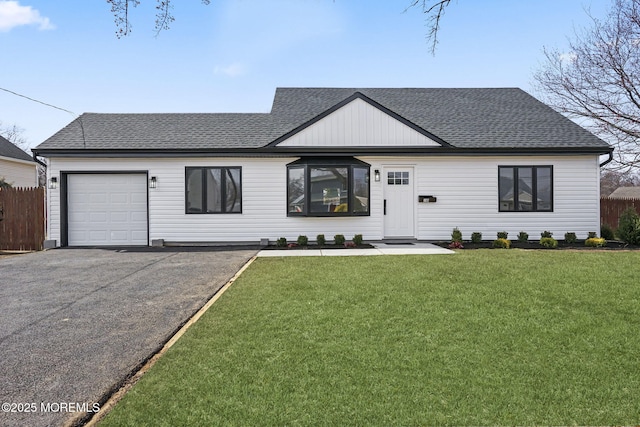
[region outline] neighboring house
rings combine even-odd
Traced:
[[[613,191],[607,198],[614,199],[640,199],[640,186],[629,186],[625,187],[620,187]]]
[[[0,178],[13,187],[36,187],[38,182],[37,165],[32,158],[25,152],[13,144],[4,137],[0,136]]]
[[[270,114],[84,114],[33,150],[48,159],[49,238],[64,246],[105,245],[149,245],[154,240],[175,243],[276,241],[280,236],[291,240],[305,234],[312,242],[319,233],[332,241],[334,234],[363,234],[365,240],[399,239],[448,240],[454,227],[459,227],[466,239],[474,232],[482,232],[485,239],[495,239],[497,231],[507,231],[511,237],[524,230],[535,240],[545,229],[560,237],[569,231],[586,238],[588,232],[599,230],[599,198],[600,156],[613,152],[609,145],[520,89],[408,89],[278,88]]]

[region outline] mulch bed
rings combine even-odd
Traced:
[[[579,240],[574,243],[567,243],[563,240],[558,240],[558,246],[555,250],[636,250],[640,250],[640,246],[634,245],[629,245],[621,241],[612,240],[607,242],[606,246],[598,248],[590,247],[585,246],[584,240]],[[535,250],[549,250],[537,241],[520,242],[516,240],[511,240],[511,248]],[[493,241],[483,241],[479,243],[473,243],[469,241],[463,241],[464,249],[487,249],[492,248]],[[448,248],[451,242],[432,242],[435,244],[444,248]]]
[[[347,245],[349,246],[341,245],[327,244],[323,245],[309,244],[311,245],[302,246],[295,244],[290,244],[284,247],[274,245],[270,245],[262,248],[262,250],[315,250],[338,249],[370,249],[375,247],[370,244],[363,243],[363,244],[355,246]]]

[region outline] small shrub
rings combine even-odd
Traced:
[[[451,235],[451,241],[454,242],[461,242],[462,240],[462,232],[457,228],[459,227],[455,227]]]
[[[606,246],[606,239],[602,238],[592,237],[593,238],[588,238],[585,242],[585,246],[592,247],[602,247]]]
[[[499,238],[493,241],[493,248],[498,248],[509,249],[511,245],[511,243],[508,239],[504,238]]]
[[[607,240],[614,240],[615,237],[614,232],[612,228],[606,224],[602,224],[601,227],[601,234],[600,232],[601,237]]]
[[[618,235],[622,241],[628,244],[636,245],[640,244],[640,217],[633,207],[628,207],[621,215],[619,219]]]
[[[557,248],[558,244],[557,240],[551,237],[542,237],[540,240],[540,244],[544,247],[549,249],[553,249]]]
[[[504,231],[502,231],[497,233],[497,237],[498,239],[502,239],[506,240],[508,237],[508,232]]]
[[[529,236],[527,232],[521,231],[518,235],[518,241],[521,242],[527,242],[529,238]]]
[[[482,240],[482,233],[480,232],[473,232],[471,236],[471,241],[474,243],[480,243]]]
[[[353,243],[357,246],[358,246],[362,245],[363,239],[363,235],[361,234],[355,234],[353,238]]]
[[[318,234],[316,238],[316,241],[318,245],[325,245],[326,241],[325,236],[324,234]]]
[[[448,246],[449,249],[464,249],[462,242],[457,242],[455,241],[451,243]]]
[[[552,238],[553,234],[552,232],[548,231],[543,231],[541,234],[541,238]]]
[[[297,244],[301,246],[307,246],[308,244],[308,240],[307,236],[303,235],[299,235],[297,239]]]
[[[298,244],[296,243],[290,243],[286,246],[289,248],[294,248],[298,247]]]
[[[284,237],[280,237],[282,238],[277,239],[276,244],[277,247],[286,247],[287,245],[287,239]]]
[[[586,238],[596,238],[598,237],[596,232],[588,232],[588,237]]]
[[[345,248],[355,248],[357,246],[356,243],[352,242],[345,242],[344,245]]]
[[[340,234],[336,234],[334,237],[334,241],[335,245],[339,245],[340,246],[344,245],[346,239],[345,239],[344,235]]]
[[[565,242],[571,244],[576,242],[577,240],[577,238],[576,233],[572,232],[566,232],[564,236]]]

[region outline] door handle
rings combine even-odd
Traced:
[[[387,201],[388,200],[384,199],[383,204],[383,214],[386,215],[387,207]]]

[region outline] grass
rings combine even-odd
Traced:
[[[281,258],[257,259],[221,298],[141,380],[100,425],[573,425],[637,425],[640,421],[640,252],[602,252],[477,250],[460,252],[454,256],[414,256]]]

